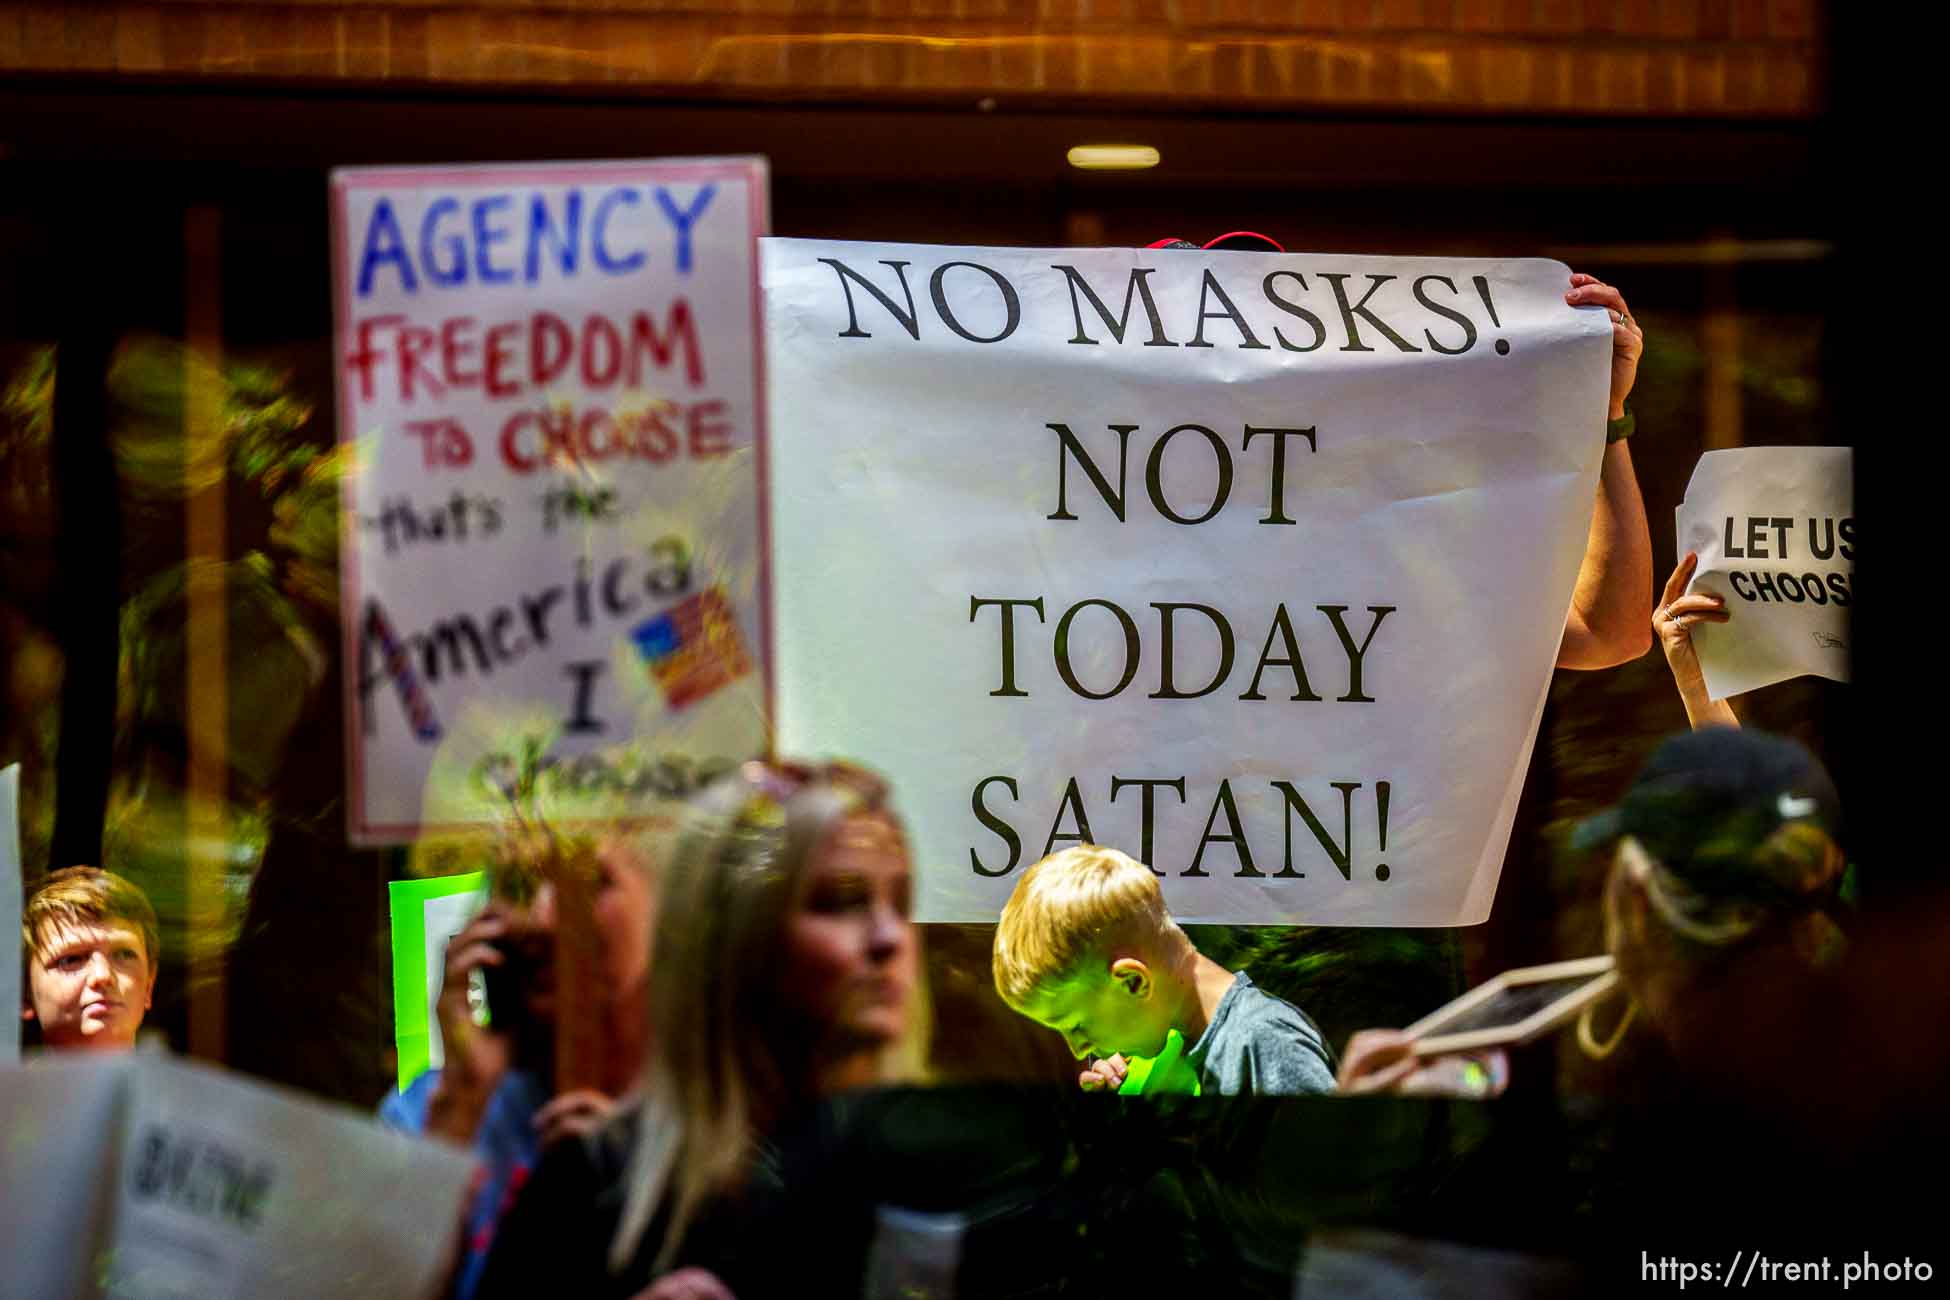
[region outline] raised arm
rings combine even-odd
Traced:
[[[1710,697],[1691,637],[1691,628],[1699,622],[1725,623],[1729,618],[1723,598],[1707,592],[1685,593],[1697,567],[1697,553],[1687,553],[1668,580],[1652,620],[1687,713],[1689,724],[1694,730],[1713,725],[1738,727],[1739,723],[1727,700]]]
[[[1648,525],[1626,440],[1607,444],[1590,530],[1558,656],[1559,668],[1600,670],[1642,656],[1651,645],[1652,573]],[[1565,301],[1576,306],[1603,306],[1613,319],[1613,349],[1607,419],[1621,420],[1643,348],[1643,334],[1619,291],[1589,275],[1574,274]]]

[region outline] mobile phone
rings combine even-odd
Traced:
[[[528,1009],[528,991],[538,974],[536,957],[528,945],[500,940],[493,941],[492,945],[502,958],[501,962],[482,965],[481,970],[488,1026],[498,1032],[516,1033],[528,1026],[532,1018]]]

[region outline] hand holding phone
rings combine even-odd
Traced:
[[[1618,983],[1612,956],[1604,956],[1512,969],[1465,994],[1401,1031],[1411,1040],[1414,1054],[1427,1057],[1484,1048],[1524,1045],[1559,1027]]]
[[[1367,1029],[1353,1035],[1343,1053],[1337,1080],[1338,1091],[1350,1095],[1382,1093],[1488,1099],[1500,1095],[1508,1085],[1509,1065],[1504,1048],[1528,1043],[1551,1031],[1615,987],[1617,978],[1610,955],[1510,970],[1403,1029]]]

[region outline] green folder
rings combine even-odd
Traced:
[[[402,1091],[430,1066],[430,1008],[426,911],[429,901],[458,894],[485,892],[485,873],[475,872],[461,875],[394,881],[389,884],[395,1032],[398,1086]]]

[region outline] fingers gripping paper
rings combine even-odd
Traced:
[[[1709,694],[1717,700],[1804,674],[1849,681],[1848,641],[1855,537],[1852,498],[1852,449],[1844,447],[1752,447],[1711,451],[1701,456],[1676,514],[1679,552],[1697,551],[1700,564],[1688,589],[1723,596],[1730,619],[1724,625],[1698,624],[1691,634]]]
[[[766,240],[763,251],[768,327],[781,749],[852,754],[896,775],[917,851],[919,917],[939,921],[992,920],[1027,862],[1080,839],[1115,844],[1154,864],[1174,912],[1187,921],[1393,925],[1471,924],[1486,916],[1587,533],[1602,454],[1610,328],[1604,312],[1565,305],[1568,270],[1557,263],[1115,250],[980,249]]]

